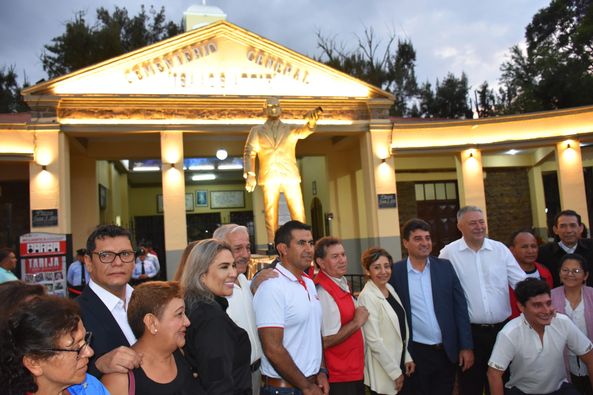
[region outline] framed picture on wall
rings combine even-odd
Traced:
[[[157,198],[157,213],[163,213],[163,196],[162,194],[158,194],[156,198]]]
[[[186,211],[192,211],[194,210],[194,206],[193,193],[186,193],[185,196],[185,207]]]
[[[196,206],[199,207],[208,207],[208,191],[204,190],[199,190],[197,191],[196,192]]]
[[[98,184],[99,204],[99,208],[102,209],[106,209],[107,207],[107,188],[101,184]]]
[[[210,207],[214,209],[215,208],[241,208],[245,207],[245,202],[244,191],[240,190],[234,191],[210,191]]]

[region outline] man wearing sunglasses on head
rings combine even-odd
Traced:
[[[128,283],[134,270],[136,254],[132,246],[131,235],[127,230],[115,225],[101,225],[94,230],[87,240],[86,253],[84,259],[86,268],[90,275],[90,280],[88,285],[77,299],[82,311],[82,320],[87,330],[93,332],[93,340],[92,344],[95,354],[89,364],[89,372],[98,377],[106,373],[116,372],[125,373],[130,369],[138,367],[141,361],[141,356],[129,347],[137,341],[127,321],[127,308],[133,289]]]

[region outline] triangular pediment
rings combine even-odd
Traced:
[[[48,93],[56,95],[169,95],[323,97],[381,98],[394,99],[391,94],[331,68],[323,64],[239,27],[226,21],[220,21],[177,36],[27,89],[23,93],[29,95]]]

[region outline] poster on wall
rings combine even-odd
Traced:
[[[29,233],[20,236],[19,244],[21,276],[22,280],[28,283],[40,284],[46,287],[48,294],[65,297],[67,295],[66,290],[66,272],[67,262],[68,240],[67,236],[63,234],[37,233]]]

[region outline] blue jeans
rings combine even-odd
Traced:
[[[261,388],[260,395],[303,395],[302,391],[296,388],[283,388],[277,387],[265,386]]]

